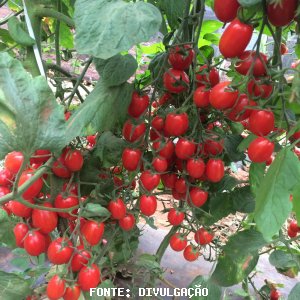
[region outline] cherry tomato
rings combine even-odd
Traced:
[[[57,265],[64,264],[69,262],[72,256],[73,252],[72,244],[68,239],[64,238],[57,238],[57,239],[51,242],[48,248],[47,252],[48,258],[50,262]]]
[[[125,148],[122,155],[122,162],[125,169],[129,171],[133,171],[137,170],[141,159],[142,153],[139,149],[135,149]]]
[[[73,196],[74,197],[78,196],[78,186],[77,184],[73,182],[70,185],[67,181],[66,183],[64,183],[62,190],[65,193],[69,196]]]
[[[296,0],[282,0],[281,3],[271,3],[267,5],[267,12],[268,18],[271,24],[277,27],[282,27],[288,25],[294,18],[296,14],[297,4],[298,6],[298,1]]]
[[[175,150],[175,146],[172,140],[167,140],[165,143],[158,141],[154,143],[153,144],[153,149],[157,151],[160,156],[165,158],[168,159],[172,158],[173,155]]]
[[[83,291],[88,291],[92,288],[94,288],[98,286],[98,285],[101,281],[101,274],[99,269],[96,264],[92,264],[89,268],[89,266],[85,266],[80,269],[78,276],[78,283],[80,287]]]
[[[253,26],[243,23],[238,19],[234,19],[225,30],[222,35],[220,40],[219,47],[221,54],[226,58],[230,58],[239,57],[243,53],[250,41],[253,33]]]
[[[29,218],[30,217],[32,212],[32,208],[28,207],[21,203],[16,200],[11,200],[13,201],[9,201],[9,205],[8,206],[12,213],[17,216],[25,218]],[[26,201],[32,204],[34,204],[34,200],[32,199],[26,199]]]
[[[168,167],[168,163],[166,158],[162,157],[155,157],[152,162],[152,165],[156,172],[161,173],[166,171]]]
[[[280,51],[281,55],[283,55],[287,54],[289,50],[287,46],[285,45],[287,44],[281,43],[280,47]]]
[[[214,236],[207,231],[203,228],[203,227],[196,231],[194,238],[197,243],[201,245],[205,245],[210,243],[213,239]]]
[[[290,138],[290,141],[293,142],[298,140],[299,138],[300,140],[300,131],[295,132]],[[298,147],[300,147],[300,141],[295,145]]]
[[[279,297],[280,299],[281,293],[276,289],[272,289],[270,293],[270,300],[279,300]]]
[[[31,164],[35,163],[36,164],[42,164],[46,162],[51,156],[51,152],[49,150],[45,150],[41,149],[40,150],[36,150],[33,155],[33,157],[31,157],[30,162]]]
[[[189,196],[190,196],[188,200],[189,204],[191,204],[191,206],[199,207],[203,206],[206,202],[208,198],[208,192],[207,192],[203,190],[198,187],[194,187],[190,189]]]
[[[195,91],[193,95],[193,101],[196,106],[196,107],[201,108],[205,108],[209,106],[210,102],[209,103],[210,94],[210,90],[207,90],[205,86],[199,86]]]
[[[251,142],[248,148],[248,153],[249,157],[252,161],[253,162],[260,163],[265,162],[272,156],[274,149],[274,143],[263,137],[259,137],[257,138]]]
[[[188,186],[187,188],[186,180],[183,178],[178,178],[175,183],[175,188],[176,192],[180,194],[184,194],[185,195],[187,191]]]
[[[152,119],[151,124],[151,126],[157,130],[158,131],[159,131],[163,130],[164,126],[164,119],[160,116],[156,116]]]
[[[219,83],[220,79],[219,74],[216,68],[210,68],[206,65],[202,65],[196,73],[196,82],[198,87],[203,86],[210,85],[208,86],[213,87]]]
[[[79,201],[78,197],[75,197],[71,196],[64,198],[60,193],[56,198],[54,202],[54,208],[65,209],[69,208],[79,205]],[[58,212],[58,215],[64,218],[70,219],[71,220],[75,220],[76,218],[76,216],[72,216],[75,215],[77,215],[78,209],[75,208],[71,213],[74,214],[72,215],[70,213],[64,212]]]
[[[13,174],[16,175],[21,167],[22,164],[24,160],[24,157],[22,153],[20,152],[14,151],[7,154],[4,161],[4,167]]]
[[[208,180],[212,182],[217,182],[221,181],[224,176],[224,162],[220,159],[209,159],[206,165],[206,170],[205,174]]]
[[[135,219],[133,215],[128,213],[124,218],[120,219],[119,220],[119,225],[122,229],[126,231],[130,231],[134,227],[135,223]]]
[[[290,238],[292,238],[296,237],[298,232],[296,231],[291,230],[291,228],[288,228],[288,229],[287,233]]]
[[[188,139],[180,138],[176,144],[175,148],[175,152],[177,157],[183,160],[185,160],[193,156],[196,149],[196,144],[192,141],[186,140]]]
[[[85,250],[83,245],[79,245],[75,253],[72,258],[71,263],[71,268],[73,272],[77,272],[81,270],[81,268],[85,266],[87,264],[91,257],[91,253],[89,251]]]
[[[131,117],[135,118],[139,118],[145,111],[148,108],[149,104],[149,96],[147,95],[140,95],[136,90],[134,93],[133,91],[131,102],[128,108],[128,113]]]
[[[182,46],[177,46],[170,48],[169,52],[168,61],[171,66],[175,69],[180,70],[185,70],[190,66],[193,61],[195,53],[191,45],[184,45]]]
[[[155,196],[150,196],[142,195],[140,198],[140,209],[141,213],[147,216],[150,216],[154,214],[156,210],[157,206],[157,200]]]
[[[45,236],[38,231],[30,231],[27,235],[24,240],[24,247],[27,253],[32,256],[38,256],[46,250],[46,240]]]
[[[80,231],[82,235],[88,243],[92,246],[93,246],[97,245],[100,241],[103,235],[104,231],[104,223],[98,222],[91,220],[87,220],[84,225],[80,228]]]
[[[167,215],[168,221],[169,221],[171,225],[176,226],[180,225],[183,221],[185,216],[186,215],[182,212],[177,211],[175,208],[171,208],[169,212],[168,213],[168,217]]]
[[[212,136],[212,137],[205,140],[204,146],[204,150],[206,154],[214,156],[218,155],[222,153],[224,148],[224,141],[223,139],[217,140],[219,138],[216,136]]]
[[[64,300],[78,300],[80,296],[81,292],[81,290],[79,286],[78,285],[74,285],[74,286],[67,287],[65,291],[65,293],[63,297]]]
[[[272,84],[269,83],[264,80],[260,79],[253,79],[249,81],[247,86],[247,90],[250,96],[254,96],[258,98],[266,99],[270,97],[273,91],[273,87]]]
[[[32,226],[36,228],[40,229],[41,232],[45,234],[52,232],[57,226],[58,222],[58,216],[56,212],[52,211],[48,211],[40,209],[33,209],[32,214]],[[51,208],[53,207],[51,203],[47,202],[42,204],[42,206],[46,207]]]
[[[193,158],[195,159],[190,159],[187,161],[186,168],[187,173],[192,177],[196,179],[201,178],[205,171],[205,165],[204,161],[200,158]]]
[[[236,122],[246,120],[251,114],[253,110],[249,108],[245,108],[248,106],[256,106],[257,104],[255,101],[251,100],[250,101],[246,94],[241,94],[243,95],[240,95],[236,103],[232,109],[228,114],[228,118],[231,120]]]
[[[186,236],[180,235],[179,233],[175,233],[175,234],[171,236],[170,241],[170,246],[173,250],[178,252],[182,251],[186,248],[187,244],[187,240]]]
[[[183,255],[186,260],[191,262],[192,261],[196,261],[199,256],[199,252],[196,248],[191,245],[188,245],[184,250]]]
[[[87,140],[90,147],[94,147],[96,143],[96,135],[90,135],[86,137]]]
[[[153,174],[148,170],[142,172],[140,177],[140,181],[144,189],[148,190],[146,191],[151,191],[155,189],[159,184],[160,180],[160,175],[158,174]]]
[[[230,22],[236,18],[238,9],[240,6],[239,2],[236,0],[215,0],[214,3],[214,11],[216,15],[216,16],[221,22],[226,23]]]
[[[28,226],[24,223],[17,223],[14,228],[13,230],[17,247],[24,248],[24,241],[25,237],[27,234],[29,230]]]
[[[292,220],[289,225],[289,229],[293,231],[298,232],[300,229],[298,225],[296,220]]]
[[[57,300],[63,296],[65,292],[65,280],[61,279],[58,275],[54,275],[50,280],[47,285],[47,287],[46,291],[47,295],[50,300]]]
[[[187,74],[184,71],[171,68],[163,74],[163,82],[165,89],[172,93],[176,93],[177,94],[187,90],[187,89],[189,85],[189,78]]]
[[[36,197],[40,192],[43,186],[43,180],[40,178],[39,178],[33,182],[25,191],[22,196],[23,196],[24,199],[30,199]],[[34,176],[34,173],[30,171],[25,171],[21,174],[20,179],[18,185],[19,187],[29,180]]]
[[[126,140],[132,143],[142,138],[146,130],[146,125],[145,123],[135,124],[130,121],[132,120],[127,120],[124,125],[123,127],[123,131],[122,132],[125,139]]]
[[[2,169],[4,170],[0,170],[0,186],[10,187],[12,184],[12,183],[14,176],[8,169]]]
[[[113,200],[109,202],[108,206],[108,210],[109,210],[111,214],[111,218],[114,219],[119,220],[125,217],[126,213],[126,207],[122,199],[120,198],[115,199],[117,200]]]
[[[80,171],[83,165],[84,161],[83,157],[80,151],[78,150],[69,149],[67,148],[64,152],[63,156],[64,158],[64,164],[71,172],[75,172]]]
[[[176,180],[177,182],[177,178],[176,174],[172,173],[170,174],[162,174],[161,177],[163,183],[166,188],[173,189],[175,186]]]
[[[249,118],[249,130],[253,133],[259,136],[265,136],[269,134],[270,132],[274,130],[275,124],[275,119],[274,115],[272,111],[262,110],[254,110],[251,114]]]
[[[251,70],[251,74],[256,77],[266,75],[267,71],[265,65],[266,67],[267,61],[268,59],[266,55],[260,52],[258,56],[256,52],[257,51],[251,51],[247,50],[242,53],[243,54],[239,56],[239,59],[235,66],[236,71],[243,75],[247,75]]]
[[[238,91],[232,89],[228,86],[232,83],[230,81],[226,81],[218,84],[214,87],[212,89],[210,95],[210,103],[213,108],[222,110],[230,108],[234,106],[238,98]]]
[[[61,156],[60,156],[57,161],[54,162],[52,168],[52,172],[57,176],[63,178],[70,178],[72,174],[72,173],[65,165],[65,161],[63,157]]]
[[[189,125],[188,115],[185,113],[177,114],[173,113],[169,113],[166,117],[164,130],[171,136],[179,136],[183,135],[187,132]]]

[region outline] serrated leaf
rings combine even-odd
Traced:
[[[5,53],[1,53],[0,56],[0,160],[9,152],[14,150],[21,151],[27,156],[31,155],[36,149],[47,149],[54,152],[59,151],[66,145],[65,132],[65,123],[63,107],[58,105],[46,81],[43,77],[32,78],[25,70],[20,61],[11,57]]]
[[[300,162],[293,152],[290,149],[286,148],[280,151],[271,165],[267,173],[263,179],[259,188],[257,191],[256,206],[254,216],[259,231],[263,234],[264,238],[269,241],[279,230],[291,211],[292,205],[289,199],[290,194],[297,184],[299,184],[300,172]]]
[[[3,243],[12,248],[15,247],[15,238],[12,230],[13,226],[13,224],[9,217],[5,211],[1,209],[0,212],[0,242]]]
[[[300,283],[297,283],[293,288],[290,293],[288,297],[288,300],[298,300],[300,296]]]
[[[111,57],[113,58],[108,59],[101,73],[101,78],[104,84],[109,87],[117,86],[127,81],[135,72],[138,67],[137,61],[135,60],[133,56],[129,54],[125,55],[122,55],[118,54],[118,55]]]
[[[224,142],[224,149],[226,154],[230,160],[236,162],[245,159],[245,154],[241,152],[238,150],[238,146],[240,145],[243,140],[243,137],[240,135],[229,135],[225,137]]]
[[[27,280],[25,280],[17,275],[0,271],[0,299],[10,300],[23,299],[24,297],[25,296],[29,294],[31,290],[30,287],[30,282]]]
[[[119,0],[77,0],[75,4],[75,11],[74,18],[76,26],[76,36],[75,38],[77,51],[84,54],[88,54],[98,58],[107,59],[123,51],[129,50],[132,46],[142,42],[148,41],[154,34],[158,32],[161,24],[162,18],[160,11],[152,4],[143,2],[129,3]]]
[[[222,292],[221,287],[215,284],[211,281],[209,277],[205,276],[196,276],[193,281],[189,284],[188,289],[194,289],[194,294],[191,298],[190,296],[189,299],[196,300],[203,300],[201,299],[212,300],[221,299]],[[195,289],[199,288],[201,286],[200,290],[203,290],[203,288],[207,288],[208,292],[208,296],[201,296],[195,295]]]
[[[87,126],[91,124],[95,132],[113,129],[118,124],[122,124],[126,117],[127,113],[127,109],[131,100],[132,90],[133,92],[133,86],[127,83],[121,85],[116,87],[108,87],[100,81],[97,84],[94,89],[87,97],[85,101],[76,111],[67,122],[67,137],[69,141],[77,136],[84,135],[85,129]]]
[[[99,204],[91,203],[89,203],[83,208],[82,215],[85,218],[97,217],[101,218],[105,218],[110,216],[110,212],[104,207]]]
[[[26,46],[32,46],[35,44],[35,40],[30,37],[27,31],[24,30],[24,24],[21,23],[17,17],[13,16],[14,17],[10,17],[9,21],[7,23],[9,32],[14,41],[21,45]]]

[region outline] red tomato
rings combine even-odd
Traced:
[[[254,96],[256,97],[265,99],[270,97],[273,91],[273,87],[272,84],[268,83],[263,80],[256,79],[256,80],[253,79],[249,81],[247,86],[247,90],[250,96]]]
[[[193,95],[193,100],[196,107],[201,108],[205,108],[209,106],[210,90],[207,90],[205,86],[199,86],[195,91]]]
[[[86,137],[87,140],[90,147],[94,147],[96,143],[96,134],[94,135],[90,135]]]
[[[212,136],[212,137],[206,140],[205,141],[204,146],[204,150],[206,154],[214,156],[218,155],[222,153],[224,148],[224,141],[223,139],[219,140],[216,139],[219,137],[215,136]]]
[[[137,170],[138,166],[139,166],[142,154],[142,153],[139,149],[135,149],[125,148],[122,155],[122,162],[125,169],[129,171],[133,171]]]
[[[152,162],[152,165],[156,172],[161,173],[166,171],[168,167],[168,163],[166,159],[167,158],[159,157],[155,157]]]
[[[4,170],[0,170],[0,186],[3,186],[8,187],[12,185],[12,183],[14,176],[8,169],[2,169]]]
[[[147,216],[150,216],[154,214],[156,210],[157,206],[157,200],[155,196],[150,196],[142,195],[140,198],[140,209],[141,213]]]
[[[24,199],[30,199],[36,197],[40,192],[43,186],[43,180],[40,178],[39,178],[33,182],[26,190],[22,195]],[[24,171],[21,176],[19,181],[18,184],[19,187],[23,185],[23,184],[34,176],[34,173],[30,171]]]
[[[249,157],[252,161],[253,162],[260,163],[265,162],[272,156],[274,149],[274,143],[263,137],[259,137],[257,138],[251,142],[248,148],[248,153]]]
[[[57,265],[64,264],[69,262],[72,256],[73,252],[72,244],[68,239],[64,238],[57,238],[57,239],[51,242],[48,248],[47,252],[48,258],[50,262]]]
[[[257,51],[251,51],[247,50],[242,53],[243,54],[239,56],[239,59],[235,66],[236,71],[241,74],[243,75],[247,75],[249,71],[254,77],[262,76],[266,75],[267,71],[266,67],[268,58],[265,54],[261,53],[260,52],[258,56],[256,52]]]
[[[197,243],[201,245],[205,245],[210,243],[213,239],[214,236],[207,231],[203,228],[203,227],[196,231],[194,238]]]
[[[270,300],[279,300],[279,297],[280,299],[281,293],[276,289],[272,289],[270,293]]]
[[[201,178],[205,171],[205,165],[204,161],[200,158],[193,158],[195,159],[190,159],[187,161],[186,168],[187,173],[192,177],[196,179]]]
[[[57,300],[63,296],[65,292],[65,280],[61,279],[58,275],[54,275],[50,280],[47,285],[47,287],[46,291],[47,295],[50,300]]]
[[[196,73],[196,82],[198,87],[205,85],[209,85],[212,87],[213,87],[219,83],[220,79],[219,74],[216,68],[208,68],[208,66],[206,65],[202,65]]]
[[[214,3],[214,11],[218,19],[223,22],[226,23],[230,22],[236,18],[238,9],[240,6],[239,2],[236,0],[215,0]]]
[[[148,170],[142,172],[140,177],[140,181],[144,189],[148,190],[146,191],[151,191],[155,189],[159,184],[160,180],[160,175],[158,174],[153,174]]]
[[[32,231],[28,233],[24,240],[24,247],[27,253],[32,256],[38,256],[46,250],[46,239],[44,235],[37,231]]]
[[[22,164],[24,160],[24,157],[22,153],[20,152],[14,151],[7,154],[4,161],[4,167],[13,174],[16,175],[21,167]]]
[[[148,108],[149,104],[149,96],[147,95],[140,95],[136,90],[134,93],[133,91],[131,102],[128,108],[128,113],[131,117],[135,118],[139,118],[145,111]]]
[[[126,206],[121,198],[117,198],[116,200],[113,200],[109,202],[108,206],[108,210],[109,210],[111,214],[111,218],[114,219],[119,220],[125,217],[126,213]]]
[[[146,125],[145,123],[135,124],[130,120],[127,120],[124,125],[123,127],[123,131],[122,132],[125,139],[126,140],[132,143],[142,138],[146,130]]]
[[[185,200],[186,195],[185,193],[183,194],[179,193],[174,189],[176,188],[172,189],[172,195],[174,199],[182,201]]]
[[[289,50],[287,46],[285,45],[287,44],[281,43],[280,47],[280,51],[281,55],[283,55],[287,54]]]
[[[274,115],[272,111],[260,110],[254,110],[251,114],[249,118],[249,130],[253,133],[259,136],[264,136],[268,135],[272,130],[273,132],[275,125],[275,119]]]
[[[101,274],[99,269],[97,265],[96,264],[92,264],[89,268],[89,266],[84,266],[80,271],[78,275],[78,283],[80,287],[83,291],[88,291],[92,288],[94,288],[98,286],[98,285],[101,281]]]
[[[65,193],[69,196],[69,195],[72,196],[78,196],[78,186],[77,184],[73,182],[70,185],[67,181],[66,183],[64,183],[62,190]]]
[[[180,138],[176,144],[175,148],[175,152],[177,157],[183,160],[185,160],[189,158],[194,155],[196,148],[196,144],[192,141],[186,140],[188,139]]]
[[[177,46],[170,48],[169,52],[168,61],[171,66],[175,69],[180,70],[185,70],[190,66],[193,61],[195,53],[191,45],[185,45],[183,46]]]
[[[156,116],[152,119],[151,124],[151,126],[157,130],[158,131],[163,130],[164,126],[164,119],[160,116]]]
[[[189,78],[187,74],[183,71],[171,68],[163,74],[163,82],[165,89],[172,93],[176,93],[177,94],[187,90],[187,89],[189,85]]]
[[[228,114],[228,118],[231,120],[236,122],[246,120],[251,114],[253,110],[249,108],[245,108],[248,106],[256,106],[257,104],[255,101],[251,100],[250,101],[246,94],[241,94],[243,95],[240,95],[235,105],[232,109]]]
[[[153,146],[154,150],[158,151],[158,153],[160,156],[165,158],[168,159],[172,158],[173,155],[175,150],[175,146],[172,140],[169,140],[164,143],[159,141],[158,141],[154,143],[153,142]]]
[[[28,226],[24,223],[17,223],[14,228],[13,230],[17,247],[24,248],[24,239],[27,234],[29,230]]]
[[[295,132],[290,138],[290,141],[293,142],[298,140],[299,138],[300,140],[300,131]],[[300,147],[300,142],[299,142],[295,145],[298,147]]]
[[[54,202],[54,208],[65,209],[69,208],[79,205],[79,201],[78,197],[75,197],[71,196],[64,198],[60,193],[56,198]],[[64,212],[58,212],[58,215],[64,218],[70,219],[71,220],[75,220],[76,218],[76,216],[72,216],[75,215],[77,215],[78,209],[75,208],[71,213],[74,214],[72,215],[70,213]]]
[[[207,192],[203,190],[198,187],[194,187],[190,189],[189,196],[190,196],[188,200],[191,200],[187,202],[192,205],[191,206],[199,207],[203,206],[206,202],[208,198],[208,192]]]
[[[122,229],[126,231],[130,231],[134,227],[135,223],[135,219],[133,215],[128,213],[125,217],[119,220],[119,225]]]
[[[175,233],[175,234],[171,236],[170,241],[170,247],[175,251],[180,252],[178,251],[182,251],[186,248],[187,244],[187,240],[186,236],[180,235],[179,233]]]
[[[294,18],[296,14],[297,4],[298,6],[298,1],[296,0],[282,0],[280,4],[276,3],[270,4],[267,5],[267,12],[268,18],[271,24],[277,27],[282,27],[288,25]]]
[[[33,209],[32,214],[32,226],[39,229],[42,233],[47,234],[51,232],[57,227],[58,221],[58,216],[56,212],[52,211],[48,211],[40,209]],[[51,208],[53,207],[51,203],[47,202],[42,204],[42,206]]]
[[[52,168],[52,172],[57,176],[63,178],[70,178],[72,174],[69,169],[65,166],[65,161],[63,157],[59,157],[57,161],[54,162]]]
[[[178,178],[175,183],[175,188],[176,192],[180,194],[184,194],[185,195],[187,191],[187,187],[186,180],[183,178]]]
[[[51,156],[51,152],[49,150],[45,150],[41,149],[35,151],[33,157],[31,157],[30,162],[31,164],[35,163],[36,164],[42,164],[46,162]]]
[[[199,252],[196,248],[191,245],[188,245],[184,250],[183,254],[184,258],[188,261],[193,261],[197,260],[197,259],[199,256]]]
[[[79,286],[78,285],[74,285],[76,286],[68,287],[66,288],[65,293],[63,297],[64,300],[78,300],[80,296],[81,292],[81,290]]]
[[[87,220],[84,225],[80,228],[80,231],[82,235],[88,243],[92,246],[93,246],[97,245],[100,241],[103,235],[104,231],[104,223],[98,222],[91,220]]]
[[[205,174],[208,180],[215,183],[221,181],[224,176],[224,162],[220,159],[209,159],[206,165],[206,172]]]
[[[288,228],[288,229],[287,233],[290,238],[292,238],[296,237],[298,232],[296,231],[291,230],[291,228]]]
[[[171,208],[169,212],[168,213],[168,217],[167,215],[168,221],[169,221],[171,225],[175,226],[179,226],[183,221],[185,216],[184,212],[180,212],[175,209],[176,208]]]
[[[89,251],[85,250],[83,245],[81,245],[77,247],[77,250],[73,256],[71,262],[71,268],[73,272],[77,272],[81,270],[81,268],[88,264],[88,260],[89,261],[91,257],[91,253]]]
[[[64,160],[64,164],[71,172],[75,172],[80,171],[83,165],[83,157],[80,151],[68,148],[66,148],[63,154]]]
[[[230,58],[239,57],[243,53],[250,41],[252,36],[253,30],[252,26],[241,22],[239,19],[234,19],[225,30],[222,35],[220,40],[219,47],[221,54],[226,58]]]
[[[10,193],[10,189],[8,187],[4,186],[0,186],[0,198]]]
[[[171,136],[178,136],[183,135],[187,132],[189,125],[188,115],[185,113],[177,114],[173,113],[169,113],[166,118],[164,130]]]
[[[11,200],[13,201],[9,201],[9,205],[8,206],[12,213],[17,216],[25,218],[29,218],[30,217],[32,212],[32,208],[30,208],[21,203],[16,200]],[[32,204],[34,204],[34,200],[32,199],[27,199],[26,201]]]
[[[71,112],[69,111],[68,111],[64,113],[65,121],[68,121],[71,116]]]
[[[172,173],[170,174],[162,174],[161,177],[163,183],[166,188],[173,189],[175,186],[176,180],[177,182],[177,178],[176,174]]]
[[[300,229],[298,225],[296,220],[292,220],[289,225],[289,229],[296,232],[300,231]]]
[[[238,91],[234,90],[229,87],[228,87],[231,83],[230,81],[226,81],[218,84],[214,87],[212,89],[210,95],[210,103],[213,108],[222,110],[230,108],[234,106],[238,98]]]

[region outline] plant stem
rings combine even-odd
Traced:
[[[59,12],[52,9],[40,7],[37,7],[34,11],[34,15],[41,18],[46,17],[48,17],[56,19],[65,23],[71,27],[75,27],[75,24],[73,20],[69,17]]]

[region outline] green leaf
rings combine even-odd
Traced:
[[[193,281],[189,284],[188,289],[193,289],[194,296],[190,297],[189,298],[189,299],[196,300],[206,299],[207,300],[212,300],[221,299],[222,292],[221,287],[215,284],[211,281],[209,277],[205,276],[196,276]],[[208,295],[206,296],[201,296],[195,295],[195,292],[198,287],[201,291],[204,287],[208,289]]]
[[[30,37],[28,33],[24,28],[24,24],[20,22],[18,18],[14,16],[12,18],[11,16],[7,24],[8,25],[8,29],[11,36],[14,40],[16,42],[21,45],[26,46],[32,46],[35,44],[35,40]]]
[[[3,52],[0,56],[0,159],[4,157],[8,152],[15,150],[23,152],[25,156],[30,156],[36,149],[47,149],[54,152],[59,151],[66,145],[65,130],[66,123],[64,117],[63,107],[58,105],[46,81],[43,77],[32,78],[24,69],[20,61],[11,57]]]
[[[0,40],[4,43],[10,45],[16,44],[15,43],[14,39],[11,36],[8,30],[1,28],[0,29]]]
[[[31,290],[30,288],[30,284],[28,280],[25,280],[17,275],[0,271],[0,299],[10,300],[23,299],[24,297],[25,296],[29,294]]]
[[[219,44],[220,36],[219,34],[211,33],[206,33],[205,35],[204,33],[203,39],[204,39],[211,42],[213,44],[217,45]]]
[[[243,186],[235,189],[230,195],[233,201],[233,207],[238,211],[244,213],[251,213],[254,211],[255,207],[255,200],[252,192],[251,191],[250,186]]]
[[[9,217],[5,211],[1,209],[0,212],[0,242],[3,243],[12,248],[15,247],[15,238],[12,230],[13,226],[12,222]]]
[[[290,293],[288,297],[288,300],[299,300],[300,292],[300,283],[297,283],[293,288]]]
[[[243,152],[247,149],[249,145],[253,140],[257,138],[257,136],[253,134],[251,134],[249,135],[241,141],[242,142],[238,145],[237,149],[239,152]]]
[[[101,78],[105,85],[109,87],[117,86],[127,81],[135,72],[138,66],[137,62],[132,55],[128,54],[123,56],[124,55],[116,54],[118,55],[114,56],[107,61],[101,73]]]
[[[85,218],[98,217],[105,218],[110,216],[110,212],[105,208],[99,204],[89,203],[83,208],[82,216]]]
[[[295,53],[298,59],[300,58],[300,44],[296,43],[298,44],[296,44],[294,50],[295,48]]]
[[[239,3],[244,7],[248,7],[253,6],[261,2],[260,0],[238,0]]]
[[[269,259],[270,264],[277,268],[282,269],[291,268],[295,267],[299,268],[300,264],[300,256],[295,254],[289,253],[288,253],[285,251],[279,250],[275,250],[270,254]]]
[[[297,185],[294,189],[292,193],[293,197],[292,206],[293,204],[293,211],[295,212],[296,216],[296,218],[299,225],[300,223],[300,200],[299,202],[300,196],[300,185]]]
[[[75,12],[74,16],[76,27],[76,35],[75,39],[77,51],[84,54],[88,54],[98,58],[107,59],[123,51],[129,50],[132,46],[142,42],[148,41],[153,35],[159,31],[162,19],[161,13],[156,7],[151,4],[140,1],[135,3],[129,3],[119,0],[77,0],[75,4]]]
[[[280,151],[271,165],[267,173],[263,179],[259,188],[257,191],[256,206],[254,216],[258,229],[263,235],[265,239],[269,241],[279,230],[291,211],[292,205],[289,199],[290,194],[294,187],[299,184],[300,172],[300,162],[294,153],[290,149],[286,148]]]
[[[245,159],[245,154],[241,152],[238,150],[238,146],[240,145],[243,140],[243,137],[240,135],[229,135],[225,137],[224,142],[224,149],[227,156],[230,160],[235,162],[240,161]]]
[[[110,132],[109,131],[103,133],[98,140],[97,145],[95,152],[95,155],[101,160],[102,164],[103,167],[108,168],[114,166],[118,164],[123,151],[126,146],[126,144],[124,140],[120,138],[117,137]]]
[[[181,18],[182,19],[186,3],[186,0],[159,0],[159,6],[164,13],[165,13],[167,18],[168,24],[171,28],[172,29],[177,29],[179,24],[179,18]]]
[[[60,44],[61,46],[67,49],[73,49],[74,47],[74,39],[73,34],[70,29],[65,23],[61,22],[60,25],[60,30],[59,34]]]
[[[250,184],[251,190],[255,195],[257,191],[263,179],[265,171],[266,166],[265,163],[251,163],[249,173]]]
[[[222,27],[223,25],[223,23],[219,21],[215,20],[206,20],[202,23],[201,32],[204,35],[208,33],[212,33],[216,31]]]
[[[94,89],[87,97],[85,101],[76,111],[67,122],[67,137],[69,141],[78,136],[83,135],[87,126],[91,124],[93,127],[95,132],[113,129],[118,124],[122,124],[126,117],[127,113],[127,109],[131,100],[133,86],[127,83],[121,85],[116,87],[108,87],[100,81],[97,84]]]

